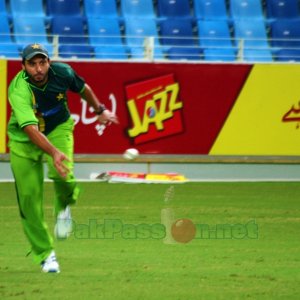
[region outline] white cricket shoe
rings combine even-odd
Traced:
[[[56,256],[54,251],[52,251],[48,257],[41,263],[42,268],[42,272],[47,273],[60,273],[60,268],[58,263],[56,259]]]
[[[71,215],[71,211],[69,206],[66,207],[66,208],[58,213],[57,219],[54,231],[55,237],[58,239],[65,239],[70,236],[70,235],[72,232],[73,223]]]

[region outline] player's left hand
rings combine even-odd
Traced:
[[[119,121],[117,116],[109,110],[104,110],[102,114],[98,116],[98,119],[99,123],[106,125],[110,125],[111,123],[118,124],[119,124]]]

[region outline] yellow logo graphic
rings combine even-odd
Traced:
[[[34,49],[40,49],[40,45],[38,44],[33,44],[31,47]]]
[[[290,109],[290,110],[286,112],[282,118],[282,122],[295,122],[297,123],[296,128],[297,129],[299,128],[300,118],[300,100],[298,103],[298,108],[293,105]]]
[[[56,97],[59,102],[61,100],[64,99],[64,94],[63,93],[59,93]]]
[[[179,97],[180,86],[174,77],[174,73],[165,75],[137,82],[126,86],[127,105],[130,117],[130,125],[127,131],[134,144],[139,144],[159,139],[183,132],[182,112],[183,106],[183,102]]]
[[[148,132],[150,124],[154,124],[157,130],[164,130],[164,121],[165,121],[173,117],[175,111],[183,107],[183,103],[177,100],[179,89],[179,85],[176,83],[166,86],[165,89],[158,93],[153,95],[152,99],[147,100],[145,104],[142,119],[140,116],[138,109],[134,100],[132,99],[128,101],[127,105],[134,125],[133,128],[129,129],[128,133],[130,137],[135,137],[140,134]]]

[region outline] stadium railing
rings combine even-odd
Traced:
[[[48,44],[45,45],[49,51],[51,59],[57,60],[61,59],[112,60],[122,60],[129,61],[133,60],[150,61],[168,61],[173,60],[200,62],[210,61],[221,62],[231,62],[235,63],[248,62],[300,62],[300,47],[294,46],[275,46],[278,39],[274,39],[268,38],[268,46],[255,46],[256,43],[247,43],[247,39],[233,40],[231,37],[230,40],[234,46],[235,53],[234,57],[227,47],[221,44],[215,47],[218,43],[214,42],[212,46],[201,47],[199,43],[199,37],[193,37],[194,41],[194,46],[190,45],[184,45],[180,42],[172,45],[173,51],[163,45],[153,41],[158,37],[144,36],[118,36],[124,42],[119,45],[107,42],[104,44],[100,43],[92,46],[88,43],[85,44],[81,43],[76,44],[68,43],[67,44],[61,43],[58,35],[47,35]],[[15,44],[16,36],[11,34],[12,42],[7,39],[7,34],[0,33],[0,58],[19,59],[23,45]],[[131,39],[141,39],[142,47],[138,44],[136,50],[134,45],[128,46],[125,42]],[[28,38],[33,44],[38,38],[38,36],[29,35]],[[204,57],[205,49],[207,53],[217,53],[212,57]],[[102,55],[97,57],[95,49],[102,49]],[[106,41],[117,38],[115,36],[107,36]],[[61,53],[60,49],[68,48],[68,52]],[[293,39],[295,44],[300,44],[300,39]],[[119,56],[125,49],[127,55]],[[174,43],[175,37],[163,37],[166,39],[171,38]],[[185,37],[177,37],[179,41]],[[114,46],[114,52],[109,48]],[[88,49],[86,54],[82,49]],[[105,49],[107,49],[107,58],[106,56]],[[74,38],[81,38],[74,35]],[[131,55],[131,50],[135,55]],[[178,54],[176,57],[176,48]],[[173,54],[169,56],[170,51]],[[281,43],[284,40],[280,39]]]

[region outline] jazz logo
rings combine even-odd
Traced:
[[[177,134],[183,131],[182,118],[181,112],[183,107],[183,102],[179,100],[179,83],[174,81],[174,76],[170,74],[130,85],[126,86],[127,104],[128,109],[131,119],[131,127],[127,130],[129,137],[133,139],[134,144],[139,144],[176,134]]]

